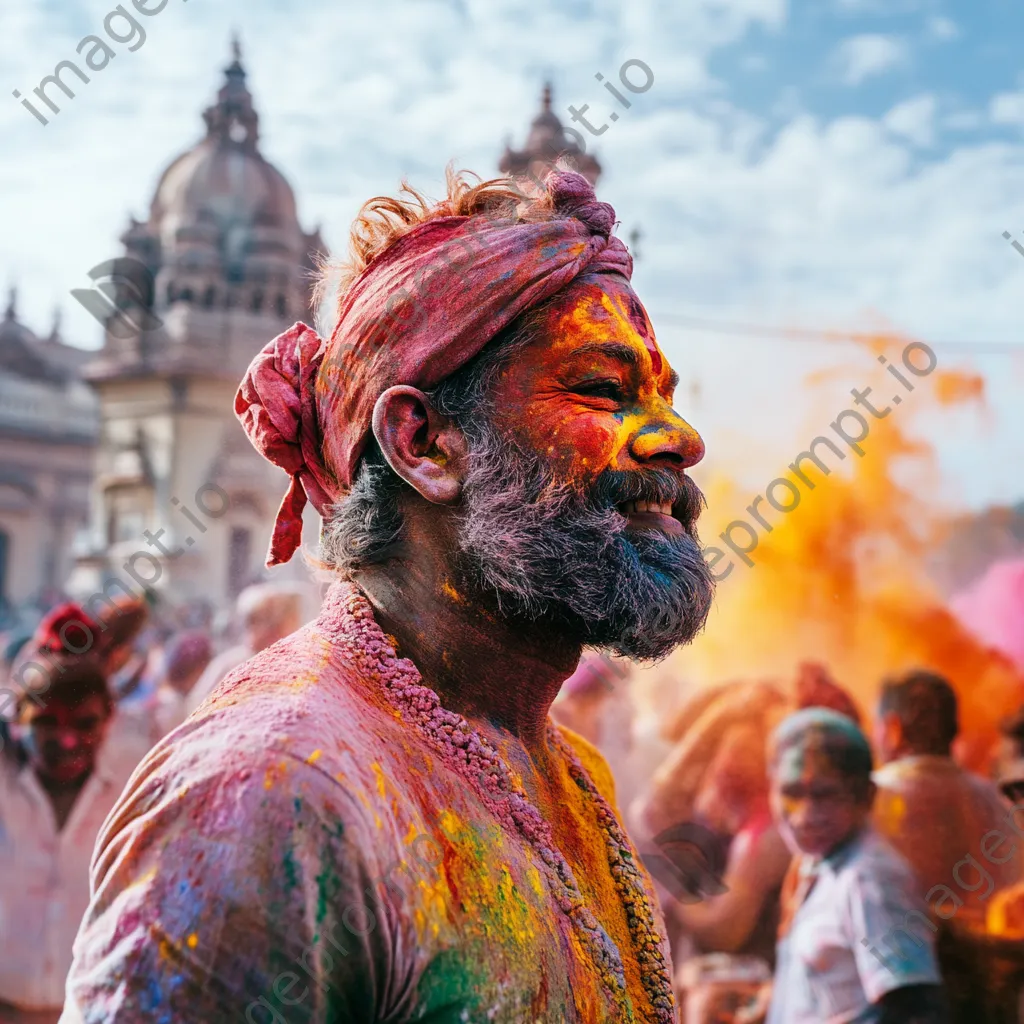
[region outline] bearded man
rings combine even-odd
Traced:
[[[629,281],[632,259],[611,232],[616,217],[578,174],[556,170],[543,193],[528,200],[506,180],[477,184],[449,174],[448,197],[432,208],[420,197],[370,200],[353,227],[353,259],[343,274],[336,327],[328,343],[300,323],[263,349],[240,388],[235,407],[256,447],[293,477],[271,544],[270,562],[284,561],[298,548],[307,496],[324,516],[321,560],[338,575],[318,619],[235,669],[194,716],[150,753],[106,825],[94,859],[94,898],[78,939],[64,1021],[550,1022],[675,1021],[666,939],[651,884],[617,817],[609,772],[592,746],[549,723],[548,708],[586,646],[653,660],[692,638],[707,617],[713,586],[693,531],[701,496],[684,472],[704,454],[700,437],[671,407],[675,378]]]

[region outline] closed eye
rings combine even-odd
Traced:
[[[576,393],[586,396],[607,399],[618,402],[623,399],[623,390],[619,381],[612,379],[585,382],[576,385],[572,388]]]

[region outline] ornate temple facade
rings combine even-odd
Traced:
[[[66,346],[56,329],[44,340],[18,322],[12,299],[0,328],[0,436],[5,444],[0,469],[0,597],[15,605],[38,599],[49,587],[85,599],[119,582],[128,590],[149,586],[173,604],[199,600],[221,608],[247,583],[265,578],[264,557],[277,507],[288,485],[284,474],[253,451],[233,413],[233,396],[250,361],[268,341],[297,320],[315,322],[310,295],[316,254],[326,252],[318,231],[305,232],[298,219],[295,196],[284,176],[259,152],[259,124],[237,44],[216,101],[204,112],[205,132],[199,142],[171,162],[159,179],[146,220],[131,219],[122,237],[123,254],[89,272],[97,287],[74,294],[105,327],[99,353]],[[501,172],[542,176],[560,156],[595,183],[601,166],[571,138],[552,109],[551,87],[546,86],[522,151],[507,146],[498,164]],[[308,505],[305,543],[314,544],[320,520]],[[307,578],[298,559],[274,572],[286,577]]]
[[[56,596],[71,571],[74,538],[88,524],[91,469],[99,428],[99,411],[95,394],[80,378],[81,366],[91,353],[63,342],[57,321],[48,336],[42,338],[18,320],[16,294],[12,289],[0,325],[0,622],[6,622],[14,607]]]
[[[298,220],[294,193],[283,175],[260,154],[258,121],[237,46],[215,103],[204,113],[205,137],[171,163],[160,177],[146,221],[132,220],[122,238],[125,254],[106,268],[108,294],[114,298],[101,351],[84,373],[100,397],[101,421],[89,539],[68,589],[76,595],[97,592],[110,577],[152,587],[171,601],[204,600],[216,607],[265,573],[263,563],[278,503],[287,488],[286,476],[252,449],[233,413],[234,394],[252,358],[270,340],[297,320],[312,322],[311,279],[316,254],[325,250],[318,232],[305,233]],[[305,572],[297,566],[282,570],[285,575]]]

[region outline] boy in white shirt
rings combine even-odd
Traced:
[[[785,718],[774,735],[769,754],[772,811],[784,839],[795,855],[784,888],[776,968],[767,1020],[771,1024],[942,1024],[948,1018],[934,951],[934,931],[919,897],[917,881],[908,865],[870,826],[869,817],[876,789],[871,781],[872,757],[867,739],[852,719],[823,708],[809,708]]]

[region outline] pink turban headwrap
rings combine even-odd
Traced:
[[[390,387],[401,384],[429,390],[464,365],[519,315],[549,298],[584,272],[617,272],[629,279],[633,262],[623,242],[611,235],[616,216],[611,205],[597,201],[591,184],[578,173],[554,170],[545,181],[556,219],[529,224],[484,215],[439,217],[425,222],[403,235],[370,263],[347,291],[333,335],[327,344],[308,326],[298,323],[266,345],[250,366],[235,398],[235,411],[257,451],[293,478],[278,513],[267,562],[268,566],[288,561],[301,542],[302,511],[308,498],[322,515],[350,489],[370,430],[374,403]]]

